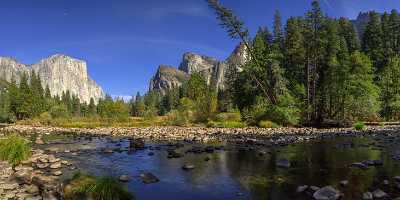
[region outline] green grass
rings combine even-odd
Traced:
[[[354,125],[354,129],[359,130],[365,130],[366,127],[364,123],[362,122],[356,122]]]
[[[132,117],[127,120],[123,120],[121,121],[113,119],[102,118],[98,117],[83,117],[61,118],[53,119],[49,120],[45,117],[39,118],[22,120],[17,122],[17,124],[26,125],[38,125],[58,127],[67,128],[86,128],[90,129],[108,127],[147,127],[157,125],[161,126],[166,124],[165,117],[156,117],[151,120],[147,120],[143,118],[136,117]]]
[[[95,200],[129,200],[134,199],[134,195],[129,192],[122,184],[115,179],[111,177],[95,177],[85,174],[81,173],[77,173],[66,187],[65,187],[63,195],[63,199],[68,200],[92,199]]]
[[[232,121],[217,122],[215,121],[210,121],[207,123],[207,127],[220,128],[243,128],[247,126],[246,124],[242,122]]]
[[[18,165],[23,161],[26,160],[30,157],[31,153],[31,148],[28,140],[25,139],[20,136],[14,134],[0,140],[0,159],[4,161],[6,161],[14,167]]]

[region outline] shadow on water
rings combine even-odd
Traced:
[[[131,175],[131,181],[127,183],[129,190],[133,191],[138,199],[266,199],[270,200],[311,199],[307,194],[296,194],[296,188],[301,185],[310,185],[322,187],[327,185],[331,185],[340,190],[344,195],[343,199],[360,199],[363,192],[380,188],[393,195],[399,194],[394,187],[383,185],[383,180],[389,179],[393,183],[392,178],[400,174],[398,162],[391,159],[391,154],[399,148],[394,143],[386,144],[386,148],[378,145],[383,143],[371,137],[363,138],[340,138],[295,144],[282,147],[257,147],[251,150],[243,148],[235,144],[217,144],[225,146],[224,150],[215,150],[211,153],[187,153],[187,151],[196,147],[205,149],[206,145],[184,143],[184,147],[172,149],[184,155],[180,158],[167,158],[171,145],[163,143],[146,144],[147,149],[132,152],[128,151],[130,142],[124,139],[75,137],[48,138],[44,135],[45,140],[50,143],[39,147],[45,149],[56,148],[59,156],[74,163],[81,170],[97,175],[111,175],[117,177],[123,174]],[[366,160],[382,160],[384,165],[363,169],[348,167],[355,162],[360,162]],[[141,182],[140,177],[141,172],[151,172],[159,178],[160,182],[152,184],[145,184]],[[287,169],[278,168],[275,163],[282,158],[290,161],[291,167]],[[195,165],[195,169],[187,171],[181,169],[186,162]],[[341,180],[349,180],[348,186],[340,186]],[[114,149],[113,153],[103,153],[103,149]],[[64,178],[68,178],[73,172],[65,173]],[[149,152],[153,152],[155,154],[150,157]]]

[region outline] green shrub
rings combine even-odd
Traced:
[[[115,179],[111,177],[94,177],[86,174],[80,173],[76,173],[68,185],[64,188],[63,199],[70,200],[88,199],[99,200],[129,200],[134,199],[134,195],[129,192],[122,184]]]
[[[50,112],[50,116],[51,114],[52,118],[66,118],[70,116],[70,112],[69,114],[67,107],[64,105],[56,105],[52,107],[51,106]]]
[[[364,130],[366,127],[364,123],[362,122],[357,122],[354,124],[354,128],[357,130]]]
[[[6,161],[14,167],[21,163],[22,161],[26,160],[30,157],[31,153],[31,148],[29,144],[29,141],[17,135],[13,134],[4,139],[0,139],[0,159],[4,161]]]
[[[232,121],[218,122],[214,121],[210,121],[207,123],[207,127],[220,128],[243,128],[247,126],[245,123],[241,122]]]
[[[50,125],[52,120],[52,116],[49,114],[51,113],[45,112],[41,114],[40,113],[39,119],[41,124],[46,125]]]
[[[239,112],[230,112],[228,113],[220,113],[216,115],[216,121],[222,122],[225,121],[231,121],[240,122],[241,120],[241,116]]]
[[[277,128],[280,126],[275,123],[267,120],[263,120],[258,123],[258,127],[263,128]]]

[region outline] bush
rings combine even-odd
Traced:
[[[39,119],[41,124],[46,125],[50,125],[52,120],[52,116],[47,112],[43,112],[45,113],[40,114]]]
[[[66,118],[70,116],[70,115],[66,106],[64,105],[56,105],[52,107],[51,106],[50,113],[51,117],[56,119],[57,118]]]
[[[246,127],[246,124],[242,122],[228,121],[222,122],[210,121],[207,123],[207,127],[222,128],[242,128]]]
[[[220,122],[226,121],[230,121],[239,122],[241,121],[241,117],[240,112],[230,112],[228,113],[220,113],[216,115],[216,120]]]
[[[258,127],[263,128],[280,128],[278,127],[280,126],[275,123],[267,120],[263,120],[258,123]]]
[[[0,159],[4,161],[6,161],[14,167],[18,165],[23,161],[28,159],[30,156],[31,152],[31,148],[29,144],[29,141],[17,135],[13,134],[4,139],[0,140]]]
[[[357,130],[365,130],[366,127],[364,123],[362,122],[357,122],[354,124],[354,128]]]
[[[281,96],[280,101],[278,105],[272,105],[266,102],[264,98],[257,97],[256,103],[252,106],[243,110],[243,117],[249,125],[258,125],[259,122],[263,120],[268,120],[280,125],[284,125],[285,126],[290,125],[294,125],[298,124],[299,120],[299,116],[300,110],[298,109],[294,98],[289,95],[285,96]]]
[[[63,195],[63,199],[70,200],[82,199],[105,200],[129,200],[134,199],[134,195],[129,192],[125,187],[123,187],[121,183],[111,177],[95,177],[85,174],[81,173],[77,173],[66,187],[65,187]]]

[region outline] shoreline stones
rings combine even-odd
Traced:
[[[242,128],[217,128],[195,127],[181,127],[165,126],[157,127],[157,126],[141,128],[136,127],[128,128],[96,128],[92,129],[86,128],[79,128],[41,127],[37,127],[25,125],[11,125],[6,127],[0,128],[0,131],[8,133],[20,133],[36,135],[55,134],[64,134],[100,136],[110,136],[130,138],[130,147],[136,150],[145,149],[145,140],[160,141],[195,141],[199,142],[216,141],[223,141],[240,142],[248,144],[258,144],[266,139],[273,139],[277,145],[284,145],[321,138],[330,138],[338,136],[361,136],[372,133],[381,134],[395,133],[400,130],[400,126],[370,127],[362,131],[357,131],[351,128],[336,128],[326,129],[304,128],[298,128],[286,127],[273,129],[252,127]],[[205,151],[212,152],[213,148],[209,148]]]

